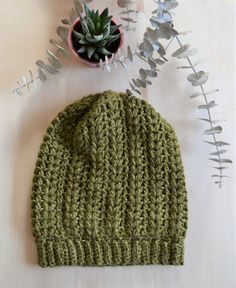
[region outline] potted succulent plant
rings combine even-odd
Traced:
[[[121,25],[117,25],[113,18],[109,13],[108,7],[107,9],[106,7],[100,15],[98,11],[88,9],[90,8],[84,3],[84,9],[85,15],[80,14],[78,18],[74,22],[72,25],[68,35],[69,39],[68,40],[69,45],[74,55],[75,55],[85,62],[89,64],[90,66],[95,67],[100,63],[105,61],[106,57],[109,59],[113,56],[112,55],[117,53],[118,49],[123,45],[123,35],[120,29]]]

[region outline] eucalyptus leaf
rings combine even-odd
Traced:
[[[217,127],[213,127],[211,128],[206,130],[205,133],[207,135],[209,135],[218,134],[222,132],[222,127],[220,126],[215,126]]]
[[[224,163],[229,163],[227,164],[233,163],[232,160],[228,159],[224,159],[210,158],[209,160],[223,164]]]
[[[37,60],[36,63],[37,66],[42,69],[46,71],[51,74],[55,74],[58,73],[58,70],[51,66],[46,64],[41,60]]]
[[[231,178],[229,176],[223,175],[215,175],[217,174],[211,176],[214,178]]]
[[[182,31],[177,34],[182,36],[185,35],[186,35],[190,33],[192,33],[192,31]]]
[[[140,88],[141,87],[135,79],[132,79],[132,82],[134,83],[129,82],[132,89],[133,90],[138,94],[141,95],[140,91],[136,88]]]
[[[135,89],[134,85],[129,81],[129,83],[133,91]]]
[[[47,50],[48,58],[49,62],[56,70],[61,68],[62,66],[62,64],[61,64],[59,59],[54,53],[49,50]]]
[[[146,88],[147,85],[146,85],[145,81],[140,79],[136,79],[136,85],[137,83],[136,87],[137,87],[140,88],[138,87]]]
[[[27,90],[30,91],[30,89],[29,84],[25,75],[24,77],[23,75],[22,80],[24,84],[26,88],[27,86]]]
[[[194,87],[204,85],[202,84],[206,83],[209,77],[209,74],[203,71],[199,71],[199,72],[191,74],[187,77],[188,81],[191,82],[191,83]]]
[[[161,12],[157,14],[156,18],[153,19],[160,23],[165,23],[172,22],[172,17],[170,13],[168,11],[162,10],[163,11],[159,11]]]
[[[213,168],[221,171],[222,170],[229,169],[229,167],[225,167],[222,166],[218,167],[213,167]]]
[[[215,184],[219,184],[221,187],[222,183],[221,178],[220,181],[215,181]]]
[[[166,62],[161,59],[157,58],[159,59],[155,59],[155,62],[159,65],[164,65]]]
[[[199,120],[204,121],[209,123],[213,123],[212,122],[210,119],[204,118],[196,118]]]
[[[135,27],[131,27],[127,25],[121,27],[123,28],[123,29],[128,32],[131,31],[136,31],[136,28]]]
[[[137,94],[141,95],[141,93],[138,89],[134,89],[134,90]]]
[[[17,88],[13,90],[13,93],[17,93],[19,96],[23,95],[23,93],[21,89],[19,88]]]
[[[177,69],[192,69],[192,67],[190,66],[181,66],[177,67]]]
[[[207,103],[209,104],[203,105],[198,106],[199,109],[210,109],[217,106],[218,104],[217,105],[215,101],[210,101],[212,102]]]
[[[148,27],[147,30],[148,37],[154,42],[158,40],[158,34],[157,29],[154,30]]]
[[[218,151],[210,153],[210,155],[216,156],[221,155],[227,152],[227,150],[218,150]]]
[[[194,56],[198,51],[198,49],[197,48],[194,48],[190,49],[182,53],[177,56],[176,57],[180,59],[186,58],[192,56]]]
[[[50,39],[49,42],[58,49],[58,51],[62,52],[65,57],[68,57],[69,53],[68,52],[60,43],[53,39]]]
[[[148,85],[152,85],[152,82],[150,80],[147,79],[143,81]]]
[[[205,118],[198,118],[196,119],[201,120],[209,123],[216,124],[216,123],[224,121],[225,120],[212,120]]]
[[[194,93],[191,95],[190,94],[190,98],[193,98],[204,95],[205,93],[205,95],[209,95],[213,94],[220,91],[218,90],[220,89],[216,89],[208,92],[206,92],[203,94],[202,92],[198,92]]]
[[[124,68],[126,69],[126,65],[123,59],[118,59],[118,61],[123,67]]]
[[[190,95],[191,100],[192,99],[197,97],[203,95],[202,92],[196,92]]]
[[[121,19],[129,23],[136,23],[138,22],[129,17],[121,17]]]
[[[165,10],[169,10],[174,9],[178,6],[178,2],[175,0],[167,0],[163,2],[161,2],[158,0],[153,1],[156,2],[159,6],[161,9]]]
[[[82,13],[83,13],[83,7],[80,2],[81,1],[75,0],[74,0],[74,4],[75,12],[76,12],[78,16]]]
[[[72,23],[77,19],[78,15],[73,7],[71,10],[70,18],[69,16],[70,19],[69,19],[71,23]]]
[[[205,93],[205,95],[209,95],[219,92],[219,89],[214,89],[216,90],[209,91]]]
[[[111,57],[111,62],[115,69],[117,70],[117,62],[115,54],[113,53]]]
[[[182,45],[182,47],[178,49],[174,52],[172,54],[173,57],[177,57],[187,51],[188,51],[191,46],[190,44],[186,44]]]
[[[144,57],[139,53],[141,52],[136,51],[136,54],[135,55],[139,57],[142,61],[147,62],[145,58],[146,57]]]
[[[139,73],[141,77],[142,80],[146,80],[147,76],[146,72],[142,67],[140,70],[139,68]]]
[[[143,39],[143,42],[144,46],[143,46],[145,51],[149,51],[147,52],[152,53],[154,49],[150,41],[146,39]]]
[[[168,40],[177,35],[178,35],[178,32],[170,25],[166,23],[162,23],[164,24],[155,25],[157,26],[154,25],[154,27],[158,28],[158,32],[159,38],[167,39]]]
[[[214,142],[204,141],[206,143],[211,145],[220,147],[225,146],[229,146],[230,144],[226,142],[222,141],[218,141]]]
[[[133,84],[137,87],[138,87],[137,83],[135,79],[132,79]]]
[[[45,74],[41,68],[38,69],[38,74],[39,78],[41,81],[41,82],[45,83],[47,80],[47,78]]]
[[[33,84],[34,80],[33,74],[31,70],[29,70],[30,79]]]
[[[61,22],[62,24],[69,25],[71,24],[71,21],[68,19],[62,19]]]
[[[154,70],[145,70],[147,76],[149,77],[153,77],[153,78],[157,77],[157,72]]]
[[[128,7],[128,5],[133,3],[133,1],[129,0],[118,0],[117,3],[120,8],[124,8]]]
[[[132,95],[133,95],[131,91],[128,89],[126,89],[126,93],[131,96]]]
[[[62,26],[58,26],[57,29],[57,34],[63,41],[67,42],[68,36],[68,31],[70,31],[66,28]]]
[[[148,61],[148,63],[151,69],[156,69],[156,63],[153,59],[149,58]]]
[[[111,69],[110,62],[107,55],[105,57],[105,61],[106,67],[108,72],[111,72]]]
[[[130,46],[127,46],[127,54],[128,58],[132,63],[134,59],[133,60],[133,56]]]
[[[144,58],[148,58],[147,59],[152,57],[153,56],[153,52],[147,51],[145,50],[141,52],[141,54]]]
[[[131,13],[138,13],[138,11],[131,9],[123,11],[122,11],[118,14],[123,15],[129,15]]]

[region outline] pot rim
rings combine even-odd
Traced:
[[[97,61],[91,61],[80,56],[80,54],[74,49],[72,40],[72,36],[73,30],[75,26],[79,21],[80,23],[80,17],[78,16],[74,21],[71,26],[69,30],[68,37],[68,43],[71,50],[74,56],[76,56],[76,58],[78,58],[82,61],[92,66],[97,67],[97,65],[101,62]],[[123,46],[124,40],[124,35],[122,30],[120,26],[119,28],[120,34],[121,34],[120,39],[120,43],[118,48],[116,52],[112,54],[116,55],[119,49]],[[111,21],[115,23],[116,26],[117,24],[117,22],[113,17]],[[102,61],[103,65],[105,62],[106,61]],[[111,58],[111,55],[110,57],[107,58]]]

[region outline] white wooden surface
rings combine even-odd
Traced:
[[[0,149],[1,154],[0,171],[0,287],[13,288],[21,287],[28,288],[54,287],[139,288],[148,287],[173,288],[236,288],[235,273],[235,177],[233,168],[228,172],[232,178],[226,180],[223,189],[219,190],[211,181],[211,163],[207,160],[210,147],[203,143],[203,132],[206,127],[203,123],[197,122],[196,117],[202,116],[196,108],[201,103],[201,99],[191,100],[187,96],[195,91],[186,80],[186,72],[175,69],[181,63],[170,57],[169,63],[164,66],[157,80],[143,95],[175,127],[179,137],[185,167],[189,197],[189,227],[186,242],[185,267],[158,266],[99,268],[66,267],[51,269],[42,269],[37,265],[35,244],[31,234],[30,213],[30,197],[32,176],[37,153],[45,131],[50,122],[66,105],[87,94],[108,89],[123,90],[127,87],[127,79],[136,75],[140,62],[128,66],[127,71],[120,69],[110,74],[89,68],[77,62],[70,61],[59,75],[50,78],[46,85],[36,87],[31,94],[16,96],[11,93],[16,81],[30,68],[34,69],[34,63],[39,57],[44,58],[46,50],[49,46],[48,39],[55,35],[55,29],[60,19],[67,16],[72,1],[64,0],[0,0],[0,57],[1,61],[0,68]],[[180,0],[180,5],[175,14],[175,23],[178,30],[190,30],[194,32],[183,39],[199,48],[199,55],[206,60],[203,65],[210,73],[210,79],[207,85],[209,89],[219,88],[220,92],[215,98],[220,104],[214,111],[214,116],[228,120],[224,125],[224,140],[230,141],[232,145],[228,155],[235,160],[235,95],[236,91],[235,70],[235,22],[236,0]],[[151,0],[137,1],[140,9],[144,6],[144,13],[139,16],[138,31],[125,40],[135,46],[136,40],[141,38],[147,18],[154,6]],[[109,3],[114,16],[118,11],[114,1],[102,1],[94,0],[94,4],[101,8]],[[174,43],[170,48],[170,54],[178,46]]]

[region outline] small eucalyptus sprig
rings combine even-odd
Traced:
[[[44,84],[47,80],[49,75],[54,75],[60,72],[62,65],[61,58],[69,58],[68,43],[68,32],[69,30],[67,26],[71,25],[76,18],[83,12],[83,4],[87,4],[93,1],[91,0],[74,0],[74,8],[72,8],[69,19],[62,19],[61,22],[62,25],[59,25],[56,32],[60,40],[49,39],[49,43],[53,46],[53,49],[49,49],[45,52],[47,52],[47,61],[42,60],[40,59],[36,61],[37,71],[34,76],[30,69],[28,75],[23,76],[21,81],[17,81],[17,87],[13,91],[14,94],[22,95],[25,89],[30,90],[33,84],[34,84],[39,80]]]
[[[190,69],[193,71],[187,78],[193,87],[197,87],[201,89],[189,96],[191,99],[202,96],[204,100],[204,104],[200,105],[198,108],[206,111],[206,117],[197,119],[208,123],[209,129],[204,130],[205,135],[212,137],[212,141],[203,141],[214,147],[214,151],[210,153],[210,157],[209,160],[216,162],[217,166],[212,167],[218,171],[211,176],[217,180],[214,181],[221,189],[224,178],[229,177],[222,172],[228,168],[227,164],[231,164],[233,161],[222,156],[228,151],[222,148],[231,144],[224,141],[219,141],[217,135],[222,133],[223,127],[217,124],[221,120],[213,120],[211,111],[217,104],[214,100],[209,101],[207,96],[219,92],[218,88],[212,91],[206,91],[204,85],[208,80],[209,74],[202,70],[198,71],[196,67],[200,64],[200,60],[193,64],[190,57],[196,54],[198,50],[195,48],[191,48],[191,44],[182,44],[179,36],[187,34],[185,32],[179,33],[175,30],[172,19],[171,10],[176,8],[179,3],[175,0],[154,0],[158,7],[152,12],[152,17],[150,18],[150,22],[154,29],[148,28],[147,29],[144,35],[143,41],[139,46],[139,53],[136,53],[143,61],[149,64],[149,69],[140,68],[139,72],[139,76],[137,79],[133,79],[129,82],[130,88],[126,90],[131,96],[134,92],[141,95],[140,89],[152,84],[150,77],[157,77],[158,65],[162,65],[168,61],[166,57],[166,50],[174,39],[176,39],[180,47],[179,49],[172,54],[172,56],[181,59],[186,59],[189,65],[177,67],[180,69]],[[159,39],[165,39],[170,40],[166,48],[164,48]]]
[[[118,14],[122,15],[121,16],[121,19],[126,22],[126,25],[123,25],[122,28],[126,31],[135,31],[136,29],[135,27],[131,27],[131,23],[132,23],[136,24],[137,22],[132,16],[133,14],[137,14],[138,12],[139,11],[130,8],[130,5],[134,2],[130,0],[118,0],[117,3],[120,8],[126,8]]]
[[[211,91],[206,91],[204,85],[208,80],[209,74],[203,71],[204,70],[197,71],[196,64],[194,65],[190,57],[195,54],[196,49],[190,49],[190,44],[185,44],[183,45],[181,41],[177,35],[176,39],[180,47],[180,48],[171,55],[180,59],[184,58],[188,61],[188,66],[178,67],[184,69],[189,69],[193,71],[187,78],[190,83],[195,87],[199,87],[198,91],[189,96],[191,99],[202,96],[204,100],[204,104],[198,106],[198,108],[206,111],[206,118],[197,118],[200,120],[208,123],[209,128],[204,131],[205,135],[212,137],[212,141],[203,141],[214,147],[214,151],[210,153],[210,157],[212,157],[208,159],[217,163],[217,165],[213,167],[218,172],[211,176],[216,179],[215,183],[221,188],[223,182],[223,178],[229,177],[222,172],[229,167],[225,165],[232,163],[232,160],[224,157],[224,155],[227,151],[226,149],[222,148],[231,144],[224,141],[218,141],[217,135],[222,133],[223,127],[216,123],[223,121],[221,120],[214,120],[211,112],[213,108],[219,105],[213,100],[209,101],[207,96],[215,93],[219,91],[218,89]]]

